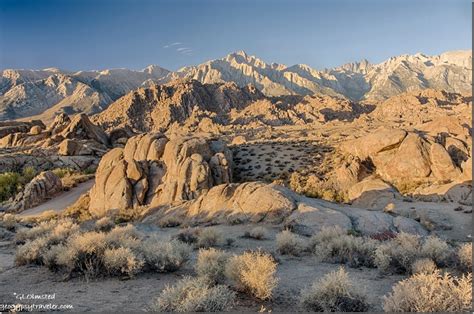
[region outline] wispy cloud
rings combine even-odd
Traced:
[[[166,45],[162,47],[166,49],[171,48],[175,48],[175,51],[183,55],[190,56],[192,55],[194,50],[193,49],[189,47],[185,47],[183,43],[179,42],[175,42]]]
[[[168,44],[162,47],[165,48],[170,48],[174,46],[178,46],[183,44],[179,42],[175,42],[173,43]]]

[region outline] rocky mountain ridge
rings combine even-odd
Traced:
[[[52,68],[40,70],[18,70],[6,69],[1,72],[0,85],[0,120],[6,120],[26,118],[50,121],[59,113],[74,114],[80,113],[93,114],[103,111],[113,102],[129,92],[138,88],[171,82],[177,79],[194,79],[202,83],[219,83],[232,82],[241,88],[251,84],[268,96],[321,94],[346,98],[352,101],[380,101],[403,92],[430,88],[460,93],[470,93],[472,81],[472,51],[453,51],[434,56],[421,54],[396,56],[378,64],[372,64],[366,60],[347,64],[332,69],[316,70],[304,64],[289,66],[276,63],[268,63],[241,50],[220,59],[212,60],[196,66],[185,67],[175,72],[169,71],[158,66],[150,66],[140,71],[121,69],[71,72]]]

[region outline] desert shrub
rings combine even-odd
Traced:
[[[42,255],[47,251],[48,245],[48,239],[45,237],[40,237],[36,239],[31,241],[30,241],[19,247],[17,249],[15,256],[15,264],[17,265],[36,264],[41,265],[43,262]]]
[[[20,182],[24,185],[25,185],[31,181],[37,174],[37,172],[35,168],[30,166],[26,166],[28,167],[23,168],[21,177],[20,178]]]
[[[184,243],[191,244],[193,244],[197,242],[198,240],[198,229],[192,228],[185,228],[185,229],[181,231],[176,235],[175,234],[174,238]]]
[[[59,244],[57,245],[53,245],[49,247],[49,249],[44,252],[43,251],[42,259],[42,263],[48,268],[53,271],[57,271],[60,269],[61,265],[58,264],[58,256],[63,253],[66,249],[65,245],[63,244]]]
[[[339,270],[329,273],[319,280],[314,282],[310,287],[302,291],[300,298],[300,303],[302,308],[307,311],[322,312],[365,312],[368,310],[369,306],[366,300],[366,296],[360,292],[360,288],[353,285],[344,269],[340,268]]]
[[[307,175],[297,172],[293,172],[291,176],[290,175],[289,186],[290,188],[297,193],[302,194],[306,196],[316,198],[320,198],[328,201],[341,202],[345,202],[347,198],[342,192],[335,189],[332,185],[325,181],[320,180],[317,176],[313,175]]]
[[[3,215],[2,220],[2,224],[1,222],[2,227],[3,227],[10,231],[15,230],[17,224],[17,220],[15,215],[10,213],[7,213]]]
[[[297,235],[288,230],[283,230],[281,233],[277,234],[276,239],[277,248],[278,252],[284,255],[288,255],[299,256],[305,249],[305,243],[303,239]]]
[[[161,272],[170,272],[178,270],[189,258],[192,248],[188,245],[178,240],[164,241],[156,237],[151,237],[140,244],[139,251],[144,258],[146,267]]]
[[[63,178],[67,176],[68,176],[72,175],[75,171],[73,169],[69,168],[56,168],[51,171],[55,174],[55,175],[62,179]]]
[[[181,221],[179,220],[175,217],[171,216],[167,216],[167,217],[160,219],[159,223],[158,223],[161,228],[171,228],[176,227],[181,225]]]
[[[352,267],[357,267],[361,266],[372,267],[374,266],[374,257],[375,251],[379,242],[370,238],[362,237],[355,237],[346,233],[342,228],[337,226],[333,227],[325,227],[318,233],[311,237],[309,241],[311,250],[318,260],[326,262],[347,264]]]
[[[211,227],[207,227],[209,228],[204,228],[198,233],[197,237],[197,246],[201,248],[203,248],[217,246],[223,245],[225,241],[224,240],[222,233],[215,228]]]
[[[421,247],[421,256],[432,259],[438,266],[442,266],[446,264],[448,260],[451,255],[451,249],[447,243],[439,238],[434,236],[429,236],[431,237],[426,238]]]
[[[246,252],[240,255],[237,255],[230,258],[226,266],[225,273],[226,277],[240,290],[245,291],[258,298],[263,300],[271,298],[273,289],[277,286],[278,279],[275,276],[277,264],[270,255],[259,251],[252,252]]]
[[[153,311],[162,312],[220,312],[225,311],[232,307],[235,297],[235,293],[231,291],[224,285],[211,286],[204,277],[196,278],[185,277],[179,281],[173,286],[165,288],[160,295],[154,302],[151,307]]]
[[[135,255],[130,248],[118,247],[120,248],[109,248],[104,251],[104,263],[105,267],[110,275],[127,275],[131,277],[140,271],[143,266],[144,262]]]
[[[29,240],[33,240],[49,233],[55,227],[56,223],[55,221],[46,221],[40,223],[36,226],[32,228],[22,228],[18,230],[15,236],[15,241],[19,244],[24,243]]]
[[[20,174],[19,174],[15,172],[7,172],[5,173],[1,173],[0,176],[0,202],[7,200],[16,193],[19,188],[20,184]]]
[[[471,311],[472,303],[472,274],[459,278],[453,277],[446,273],[442,275],[438,269],[432,273],[419,273],[396,284],[389,295],[384,297],[383,306],[384,311],[389,312],[462,312]]]
[[[430,274],[436,271],[437,267],[433,260],[429,258],[420,258],[422,259],[418,259],[412,264],[411,269],[412,274],[424,273],[425,274]]]
[[[462,245],[461,245],[456,252],[457,260],[458,260],[458,264],[461,270],[466,271],[472,272],[472,243],[466,243]]]
[[[65,219],[59,221],[53,220],[40,222],[38,225],[32,228],[23,228],[19,230],[16,234],[15,239],[16,243],[20,244],[28,241],[32,241],[40,237],[45,237],[51,245],[57,244],[62,241],[66,240],[69,236],[79,231],[79,226],[70,219]]]
[[[115,225],[114,221],[109,217],[105,216],[96,221],[95,224],[95,229],[98,231],[110,231]]]
[[[244,236],[250,238],[258,240],[262,240],[268,238],[268,231],[265,227],[259,226],[258,226],[247,232],[246,232]]]
[[[419,236],[405,233],[399,233],[396,237],[383,243],[376,249],[375,256],[375,261],[376,265],[381,271],[386,272],[405,273],[410,272],[411,266],[417,259],[426,258],[433,260],[437,266],[443,266],[447,263],[449,258],[452,254],[449,245],[444,241],[436,237],[430,236],[423,241]]]
[[[56,263],[70,274],[77,272],[85,276],[86,280],[94,278],[106,273],[106,270],[103,259],[103,254],[107,247],[104,233],[93,231],[75,235],[69,239],[65,251],[59,252],[56,258]]]
[[[200,249],[195,267],[196,273],[200,276],[208,278],[212,283],[217,283],[223,281],[225,277],[225,266],[228,259],[229,255],[223,251],[212,248],[207,249]]]
[[[394,238],[379,245],[375,252],[375,264],[383,272],[393,271],[397,273],[404,273],[409,272],[414,261],[421,257],[421,242],[418,236],[405,233],[400,233]]]
[[[107,233],[105,233],[105,238],[108,245],[112,247],[126,247],[134,249],[140,245],[141,239],[143,235],[137,231],[135,227],[130,224],[123,226],[117,226],[115,227]]]

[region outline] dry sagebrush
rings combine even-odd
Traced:
[[[411,270],[412,274],[416,274],[421,273],[426,274],[430,274],[434,273],[437,269],[437,267],[433,260],[428,258],[423,258],[416,260],[411,266]]]
[[[457,258],[459,267],[463,271],[472,272],[472,243],[465,243],[459,247],[456,253]]]
[[[335,263],[343,263],[353,267],[365,266],[370,267],[374,267],[374,257],[375,251],[379,242],[370,238],[362,237],[355,237],[346,233],[342,228],[336,226],[334,227],[325,227],[319,232],[310,238],[309,242],[310,242],[309,246],[314,255],[321,261]]]
[[[273,290],[277,285],[278,280],[275,276],[277,265],[273,258],[268,254],[258,251],[246,252],[241,255],[237,255],[230,258],[226,266],[225,273],[226,277],[240,290],[245,291],[258,298],[264,300],[271,298]]]
[[[163,312],[220,312],[225,311],[232,307],[235,297],[235,293],[223,285],[218,285],[214,286],[210,285],[206,278],[202,277],[195,278],[185,277],[173,286],[165,288],[158,298],[154,302],[151,307],[152,311]]]
[[[375,252],[375,264],[381,271],[385,272],[406,273],[410,272],[412,265],[417,259],[424,258],[430,258],[438,266],[443,266],[447,263],[448,259],[451,254],[451,250],[448,244],[444,241],[438,238],[430,236],[424,240],[420,236],[404,233],[400,233],[394,238],[379,245]]]
[[[269,238],[268,231],[265,227],[260,226],[256,226],[258,227],[255,227],[248,232],[246,232],[244,236],[250,238],[258,240],[263,240]]]
[[[389,312],[462,312],[471,311],[472,303],[472,274],[459,278],[453,277],[447,273],[443,274],[438,270],[430,274],[424,273],[415,274],[411,277],[396,284],[393,288],[393,290],[388,296],[384,297],[383,306],[384,311]]]
[[[306,247],[304,240],[299,236],[295,234],[288,230],[284,230],[278,234],[277,233],[276,239],[277,249],[280,254],[298,256],[302,254]]]
[[[305,311],[318,312],[363,312],[367,311],[369,307],[364,294],[360,292],[360,288],[353,285],[344,269],[342,267],[337,271],[331,272],[318,281],[316,281],[308,288],[302,291],[300,298],[300,305]]]
[[[81,231],[78,226],[69,219],[58,223],[42,223],[36,227],[19,232],[17,241],[25,243],[17,248],[15,259],[17,265],[32,264],[44,265],[54,271],[61,271],[70,276],[77,274],[85,276],[87,280],[107,275],[113,276],[120,275],[132,276],[141,271],[156,271],[165,272],[178,270],[188,259],[191,251],[190,246],[176,240],[164,241],[153,236],[144,240],[142,236],[132,225],[118,226],[108,232],[94,231]]]
[[[212,248],[207,249],[200,249],[195,266],[195,269],[198,276],[202,277],[206,277],[209,281],[213,283],[217,283],[222,282],[225,278],[225,266],[229,256],[226,252]]]
[[[210,227],[202,229],[198,232],[197,237],[197,246],[200,248],[205,248],[223,245],[225,241],[223,236],[221,232],[215,228],[211,227]]]

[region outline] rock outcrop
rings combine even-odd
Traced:
[[[11,124],[16,127],[12,130],[19,132],[10,132],[0,139],[0,171],[17,171],[27,166],[31,166],[39,170],[45,170],[57,167],[67,167],[79,170],[83,170],[92,166],[97,165],[100,157],[106,153],[110,144],[107,134],[99,127],[93,124],[85,114],[77,115],[71,120],[66,114],[60,114],[55,119],[47,128],[41,123],[35,122],[20,124],[19,128],[15,122]]]
[[[102,158],[96,173],[96,182],[90,193],[91,199],[90,210],[94,215],[99,216],[111,209],[122,209],[133,208],[145,205],[154,206],[195,199],[215,185],[232,182],[232,154],[223,143],[217,140],[192,137],[178,137],[170,139],[159,133],[154,134],[143,134],[132,137],[128,140],[124,148],[116,148],[111,150]]]
[[[38,205],[51,198],[56,194],[62,191],[62,186],[61,179],[57,175],[50,171],[41,172],[41,173],[32,179],[32,181],[28,183],[23,191],[18,194],[15,198],[13,209],[17,211],[21,211]]]
[[[357,157],[361,160],[369,160],[375,167],[375,173],[388,182],[402,182],[428,179],[442,181],[450,181],[455,180],[461,175],[462,171],[457,164],[460,157],[454,158],[453,147],[446,147],[436,141],[439,138],[412,131],[408,131],[396,129],[382,128],[360,138],[342,143],[339,148],[344,152]],[[463,141],[453,137],[453,140],[448,142],[444,136],[444,144],[456,142],[461,147],[468,147]],[[468,150],[463,150],[462,153],[469,154]],[[447,149],[451,149],[451,155]]]
[[[166,219],[171,216],[186,223],[192,224],[209,223],[264,222],[282,224],[300,234],[309,236],[318,232],[324,227],[337,226],[347,230],[356,230],[365,235],[374,235],[386,232],[398,232],[402,231],[426,236],[427,232],[417,221],[404,217],[394,217],[386,213],[361,209],[344,205],[339,205],[316,199],[309,198],[299,195],[284,187],[273,184],[269,185],[261,182],[249,182],[240,184],[226,184],[215,186],[197,198],[174,206],[163,206],[149,211],[143,221],[157,223],[162,219]]]

